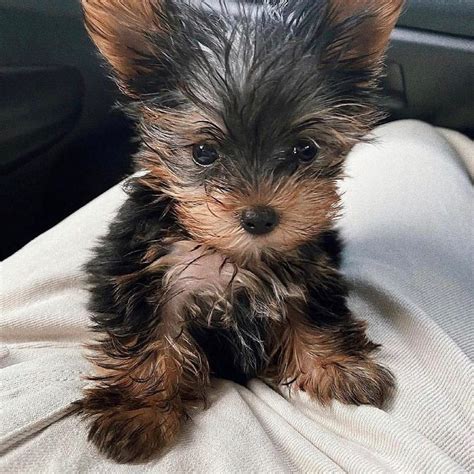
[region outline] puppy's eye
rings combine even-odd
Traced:
[[[320,148],[314,141],[307,139],[301,139],[294,145],[292,149],[292,153],[293,157],[304,163],[308,163],[315,159],[318,156]]]
[[[215,147],[211,145],[206,143],[198,144],[193,146],[193,158],[196,163],[201,166],[209,166],[215,162],[219,157],[219,155]]]

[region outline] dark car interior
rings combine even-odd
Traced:
[[[114,105],[118,95],[116,88],[107,75],[84,28],[79,0],[0,0],[0,186],[3,229],[1,233],[0,260],[5,258],[118,182],[131,171],[131,157],[138,144],[133,140],[133,124]],[[474,130],[474,2],[470,0],[409,0],[392,38],[385,86],[390,120],[408,118],[420,119],[437,126],[458,130],[473,138]]]

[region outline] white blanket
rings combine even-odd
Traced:
[[[80,396],[81,374],[88,368],[81,357],[81,345],[88,337],[85,327],[88,321],[81,269],[97,236],[103,234],[124,196],[119,186],[111,189],[2,263],[1,368],[0,472],[69,472],[290,472],[473,472],[472,440],[468,436],[472,419],[472,365],[469,358],[473,356],[473,192],[467,169],[474,159],[474,144],[464,136],[437,130],[421,122],[405,121],[379,127],[375,144],[358,146],[348,161],[348,178],[343,185],[346,213],[341,223],[347,242],[344,270],[351,285],[350,307],[358,317],[368,321],[371,338],[384,345],[379,358],[395,373],[399,389],[391,406],[385,411],[369,406],[356,407],[337,404],[324,408],[300,394],[283,397],[256,379],[247,388],[216,379],[211,406],[188,423],[178,443],[162,457],[144,465],[115,465],[102,457],[86,440],[86,428],[78,418],[69,416],[70,403]]]

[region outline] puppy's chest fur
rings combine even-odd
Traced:
[[[154,262],[151,267],[167,266],[163,278],[164,303],[161,308],[162,317],[175,338],[185,327],[209,360],[211,370],[215,375],[235,380],[242,383],[262,369],[267,361],[267,340],[269,335],[270,319],[278,321],[283,320],[286,310],[283,304],[280,310],[270,314],[259,313],[258,295],[268,291],[253,273],[234,264],[218,252],[204,248],[189,240],[183,240],[173,243],[168,254]]]
[[[156,304],[160,306],[161,318],[170,337],[179,337],[180,331],[187,330],[205,354],[213,374],[242,383],[259,374],[269,364],[280,332],[290,323],[294,311],[304,312],[309,298],[307,283],[321,283],[322,287],[329,273],[334,272],[338,256],[330,251],[340,250],[336,245],[331,249],[327,244],[337,238],[335,233],[327,233],[310,247],[281,261],[260,261],[255,265],[239,265],[220,253],[188,239],[177,240],[169,246],[167,252],[149,264],[146,271],[162,275],[160,297]]]

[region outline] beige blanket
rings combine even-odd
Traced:
[[[348,178],[343,185],[346,213],[341,223],[348,242],[344,268],[352,287],[350,305],[357,316],[369,321],[371,337],[384,345],[380,357],[395,373],[399,390],[391,407],[385,411],[368,406],[356,407],[337,404],[325,409],[305,398],[304,394],[280,395],[256,379],[247,388],[216,379],[210,408],[192,418],[177,445],[159,459],[144,465],[120,466],[102,458],[86,440],[86,429],[77,418],[68,416],[70,403],[80,396],[81,374],[85,369],[80,344],[88,338],[85,328],[88,320],[80,268],[97,236],[104,233],[124,195],[116,186],[2,263],[1,370],[0,472],[112,472],[306,472],[473,472],[472,439],[468,436],[472,419],[472,365],[469,358],[473,356],[473,192],[466,165],[474,159],[473,143],[461,135],[440,131],[420,122],[404,121],[379,127],[375,144],[358,146],[349,159]]]

